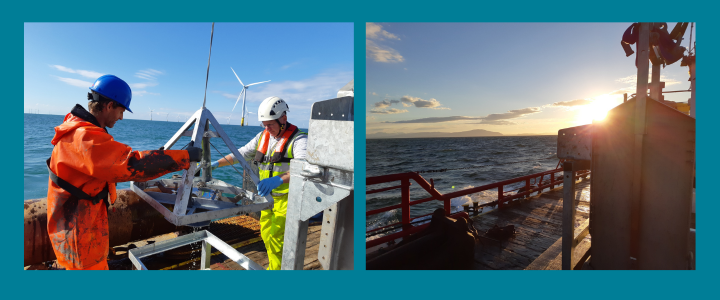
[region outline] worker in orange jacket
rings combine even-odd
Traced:
[[[123,111],[130,111],[131,89],[125,81],[113,75],[104,75],[96,80],[88,93],[89,105],[89,112],[78,104],[66,116],[63,123],[55,128],[55,135],[51,143],[55,146],[47,163],[50,174],[48,193],[48,231],[58,264],[69,270],[108,270],[108,265],[106,261],[109,249],[109,234],[107,210],[116,199],[116,183],[128,181],[147,181],[171,172],[187,169],[192,161],[200,161],[202,149],[190,146],[185,150],[168,150],[134,151],[128,146],[114,140],[105,127],[113,128],[116,122],[123,119]]]

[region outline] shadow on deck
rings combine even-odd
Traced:
[[[496,225],[501,226],[514,225],[516,232],[514,237],[499,242],[486,239],[476,245],[475,256],[475,268],[481,270],[520,270],[537,268],[538,269],[555,269],[558,260],[556,251],[549,251],[543,257],[553,256],[541,266],[532,263],[550,248],[558,251],[561,247],[563,204],[563,189],[560,187],[545,193],[522,200],[514,201],[501,209],[496,209],[487,213],[472,217],[475,228],[482,233]],[[589,218],[590,179],[584,179],[577,183],[575,196],[576,210],[575,228]]]

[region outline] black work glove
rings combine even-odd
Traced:
[[[200,148],[195,147],[191,146],[189,146],[185,149],[188,151],[190,161],[194,161],[196,162],[201,161],[202,153],[202,149]]]

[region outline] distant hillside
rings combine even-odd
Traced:
[[[556,131],[555,133],[526,133],[510,135],[513,136],[542,136],[553,135],[557,135]]]
[[[449,137],[472,137],[495,136],[503,136],[503,134],[486,130],[479,129],[467,131],[451,133],[441,132],[430,132],[408,133],[388,133],[382,132],[374,134],[370,134],[365,137],[368,139],[376,139],[399,138],[426,138]]]

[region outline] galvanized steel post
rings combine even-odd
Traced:
[[[633,175],[633,183],[630,207],[630,257],[629,257],[631,269],[637,269],[638,263],[639,243],[641,207],[642,189],[641,185],[643,173],[642,175],[643,146],[646,127],[647,93],[648,81],[649,57],[649,41],[650,29],[653,23],[639,23],[639,37],[637,45],[637,79],[636,98],[634,118],[634,136],[635,134],[632,165]]]

